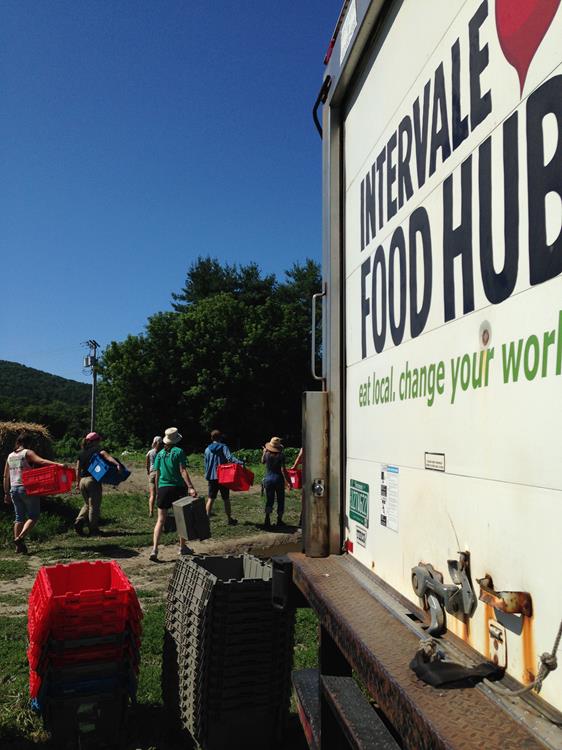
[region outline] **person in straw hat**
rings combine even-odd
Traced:
[[[153,547],[149,559],[153,562],[158,562],[158,549],[159,541],[166,519],[168,510],[175,501],[185,496],[185,487],[193,498],[197,494],[186,468],[186,456],[184,450],[177,445],[183,439],[177,428],[172,427],[165,430],[163,441],[164,448],[156,455],[153,468],[156,473],[155,482],[157,489],[157,498],[156,502],[158,513],[153,535]],[[180,554],[187,553],[186,540],[180,536]]]
[[[283,526],[283,518],[285,499],[285,487],[289,490],[291,489],[290,480],[285,465],[284,447],[280,437],[273,437],[264,445],[262,456],[262,462],[267,467],[263,481],[266,497],[264,528],[271,528],[270,518],[276,497],[277,501],[277,526]]]

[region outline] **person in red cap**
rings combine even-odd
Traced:
[[[84,503],[74,523],[74,528],[77,534],[84,537],[84,526],[88,525],[90,536],[99,535],[99,523],[102,494],[102,484],[89,474],[88,469],[94,454],[98,454],[108,462],[116,466],[119,472],[121,468],[120,463],[106,451],[101,448],[101,436],[96,432],[90,432],[85,437],[82,443],[82,449],[79,454],[76,466],[77,485],[84,499]]]

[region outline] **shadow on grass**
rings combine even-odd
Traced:
[[[194,746],[188,733],[177,728],[170,720],[169,712],[165,710],[163,706],[158,704],[138,704],[131,707],[128,713],[124,736],[124,741],[122,746],[124,750],[137,750],[137,748],[156,748],[160,750],[188,750]]]
[[[275,534],[292,534],[298,531],[299,527],[295,525],[283,524],[279,525],[272,523],[271,526],[267,527],[262,523],[252,523],[251,526],[256,529],[262,532],[270,533]]]
[[[98,555],[102,557],[111,557],[117,559],[124,559],[137,557],[140,553],[134,549],[111,544],[99,544],[88,546],[87,541],[85,537],[85,543],[80,549],[81,552],[93,556]],[[63,550],[68,557],[69,547],[57,545],[58,546],[49,546],[49,548],[42,553],[51,557]],[[76,558],[77,548],[71,548],[72,556]]]
[[[151,532],[137,531],[124,531],[126,530],[116,531],[105,528],[108,524],[102,520],[100,523],[104,536],[113,538],[114,537],[120,538],[121,537],[134,537],[132,536],[140,537]],[[88,534],[86,533],[84,538],[88,538]]]
[[[121,750],[188,750],[194,747],[193,743],[187,732],[179,730],[170,725],[169,715],[162,705],[154,704],[138,704],[129,709],[122,739],[120,745]],[[0,732],[0,745],[3,750],[39,750],[61,750],[61,745],[46,737],[39,743],[14,729]],[[290,714],[284,740],[280,746],[280,750],[309,750],[296,714]],[[93,745],[101,750],[107,746]]]
[[[51,740],[46,740],[39,744],[36,742],[21,736],[15,731],[4,734],[0,732],[0,745],[3,750],[38,750],[38,746],[43,750],[60,750]]]
[[[66,499],[62,502],[60,498],[46,497],[41,498],[41,512],[53,517],[60,519],[64,524],[67,529],[73,526],[77,511],[75,506],[69,503]]]
[[[177,723],[172,720],[169,712],[160,705],[154,705],[138,704],[129,711],[123,750],[134,750],[148,748],[160,750],[190,750],[195,747],[192,739],[187,731],[178,728]],[[280,750],[308,750],[308,746],[297,714],[289,714],[283,741],[275,746]],[[264,745],[265,750],[271,745]]]

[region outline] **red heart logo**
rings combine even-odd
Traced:
[[[561,0],[496,0],[496,24],[499,41],[506,60],[516,69],[519,77],[521,95],[527,74],[531,62],[557,11]]]

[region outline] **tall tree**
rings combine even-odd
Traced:
[[[192,449],[202,447],[209,429],[216,427],[226,431],[235,445],[260,445],[272,434],[280,434],[295,445],[300,438],[301,391],[316,386],[310,379],[309,365],[310,295],[319,288],[319,268],[310,260],[292,267],[281,284],[272,276],[263,276],[255,263],[237,268],[228,265],[229,291],[220,290],[205,275],[217,267],[215,259],[203,258],[190,267],[177,312],[161,313],[150,318],[143,334],[109,346],[102,358],[102,407],[100,413],[104,430],[121,443],[132,437],[145,442],[171,424],[177,425],[184,432],[187,446]],[[218,267],[218,278],[226,269]]]
[[[187,272],[184,286],[179,293],[172,293],[172,307],[177,312],[187,312],[191,305],[219,294],[227,293],[249,304],[262,304],[276,290],[276,280],[274,275],[263,276],[257,264],[253,263],[238,266],[234,264],[222,264],[215,258],[199,256],[197,260],[192,263]]]

